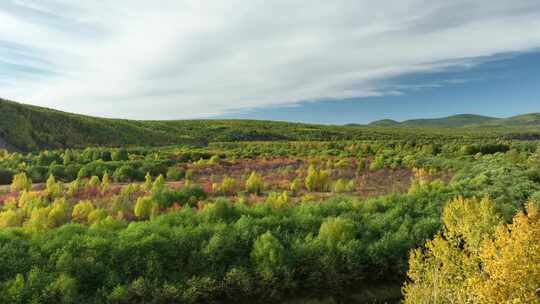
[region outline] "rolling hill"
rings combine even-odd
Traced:
[[[519,126],[529,126],[540,125],[540,113],[532,113],[506,118],[499,118],[470,114],[462,114],[450,116],[442,118],[426,119],[416,119],[399,122],[387,119],[375,121],[367,125],[370,126],[383,126],[402,127],[425,128],[451,128],[474,127],[479,127],[498,126],[502,127]]]
[[[396,138],[394,139],[448,137],[514,138],[529,139],[540,139],[540,114],[529,114],[503,119],[472,115],[460,115],[439,119],[423,119],[400,122],[385,120],[365,125],[355,125],[337,126],[271,121],[247,120],[192,120],[146,121],[101,118],[75,114],[0,99],[0,148],[12,150],[31,151],[39,149],[69,148],[81,148],[91,146],[152,146],[185,144],[194,145],[205,145],[210,142],[251,141],[292,140],[366,140]]]

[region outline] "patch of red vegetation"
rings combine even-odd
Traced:
[[[12,198],[16,199],[17,198],[19,194],[17,193],[7,193],[0,195],[0,205],[2,205],[10,199]]]

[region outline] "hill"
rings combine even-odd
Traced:
[[[527,114],[515,116],[507,119],[502,120],[503,124],[516,126],[517,125],[540,125],[540,113],[530,113],[532,114]]]
[[[370,126],[387,127],[393,127],[399,125],[400,123],[394,120],[390,119],[382,119],[384,120],[379,120],[371,123],[369,124]]]
[[[459,127],[479,125],[496,122],[502,119],[478,115],[468,114],[461,114],[442,118],[424,119],[418,119],[408,120],[401,122],[390,120],[381,120],[370,123],[371,126],[391,125],[395,127],[417,127],[440,128],[446,128]]]
[[[399,122],[387,119],[375,121],[367,125],[370,126],[387,126],[398,127],[421,128],[450,128],[473,127],[490,127],[497,126],[501,127],[520,126],[531,126],[540,125],[540,113],[532,113],[506,118],[499,118],[470,114],[463,114],[450,116],[441,118],[425,119],[415,119]]]
[[[386,120],[373,123],[367,126],[361,125],[336,126],[272,121],[246,120],[192,120],[146,121],[101,118],[75,114],[0,99],[0,147],[12,150],[30,151],[40,149],[69,148],[81,148],[91,146],[156,146],[186,144],[193,145],[205,145],[211,142],[260,141],[289,140],[293,141],[350,140],[401,139],[416,139],[442,137],[466,138],[508,138],[535,139],[540,138],[540,114],[530,114],[504,119],[500,119],[474,115],[458,115],[441,119],[424,119],[401,122]],[[460,126],[471,126],[458,130],[454,128]],[[480,125],[491,128],[472,127]]]

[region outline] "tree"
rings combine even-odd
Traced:
[[[93,204],[89,201],[79,201],[73,208],[72,215],[72,219],[77,222],[82,223],[86,223],[88,218],[88,215],[95,209]]]
[[[287,191],[283,191],[282,193],[272,192],[267,196],[266,202],[276,209],[279,209],[287,206],[289,202],[289,196]]]
[[[138,179],[139,174],[137,170],[135,170],[132,166],[128,165],[124,165],[115,170],[113,174],[113,179],[118,182],[130,182]]]
[[[32,183],[31,179],[27,177],[27,175],[23,172],[14,176],[13,179],[12,183],[10,187],[11,192],[29,191],[31,189]]]
[[[150,173],[151,172],[147,172],[145,176],[145,181],[143,185],[143,187],[144,191],[149,192],[152,188],[153,183],[152,176]]]
[[[329,178],[329,172],[322,170],[317,170],[312,164],[308,169],[308,173],[305,180],[305,185],[308,191],[317,191],[324,192],[329,190],[330,183]]]
[[[539,293],[540,283],[540,217],[539,210],[532,202],[527,205],[527,212],[520,212],[514,218],[512,224],[499,226],[496,230],[494,240],[490,239],[483,244],[480,255],[483,273],[478,276],[473,285],[473,292],[478,303],[494,304],[499,303],[540,303]]]
[[[63,155],[63,164],[66,165],[70,165],[73,161],[75,157],[73,151],[69,149],[66,149]]]
[[[333,191],[336,193],[343,193],[347,191],[347,184],[344,179],[339,179],[334,183],[334,187]]]
[[[118,149],[112,153],[111,157],[113,161],[127,161],[129,156],[127,151],[124,149]]]
[[[22,211],[24,210],[4,210],[6,211],[0,212],[0,228],[19,227],[22,223],[24,218],[24,214]]]
[[[67,191],[67,193],[69,196],[73,196],[81,189],[82,185],[82,183],[79,177],[77,177],[77,178],[70,183],[69,183]]]
[[[98,187],[99,187],[100,183],[99,177],[95,176],[92,176],[89,181],[88,183],[88,187],[90,188],[94,188],[94,189]]]
[[[355,238],[356,231],[354,223],[350,220],[339,217],[333,217],[327,219],[321,224],[318,237],[322,242],[328,246],[335,246],[340,243],[346,242],[351,240]]]
[[[66,198],[60,198],[56,199],[52,205],[48,215],[48,227],[51,228],[58,227],[68,222],[70,214],[69,206],[65,199]]]
[[[300,179],[296,178],[291,182],[291,183],[289,188],[293,195],[297,195],[300,192],[301,188],[301,183]]]
[[[273,236],[271,232],[267,230],[267,232],[258,237],[253,246],[251,257],[253,263],[263,278],[264,279],[270,279],[275,276],[275,274],[283,270],[285,255],[285,250],[279,240]]]
[[[154,182],[152,186],[151,191],[152,195],[158,195],[160,194],[166,189],[165,180],[163,176],[164,175],[159,175]]]
[[[405,303],[477,303],[474,290],[478,276],[481,275],[482,263],[480,257],[481,243],[491,238],[497,225],[501,222],[501,218],[496,211],[493,203],[488,199],[481,200],[457,198],[449,203],[444,209],[442,219],[444,226],[443,232],[426,244],[424,249],[416,249],[410,254],[408,275],[411,281],[404,285]]]
[[[92,210],[88,215],[87,220],[89,224],[95,224],[100,222],[108,217],[108,215],[107,211],[101,208],[99,208]]]
[[[369,170],[372,171],[376,171],[381,169],[384,168],[385,163],[385,159],[383,154],[380,154],[375,157],[375,159],[370,163]]]
[[[107,193],[107,192],[110,188],[110,177],[108,173],[109,172],[105,172],[102,179],[101,186],[101,194],[103,195]]]
[[[258,195],[262,193],[264,186],[263,180],[262,179],[260,175],[258,175],[254,170],[250,175],[246,182],[246,191],[249,193],[253,193]]]
[[[185,177],[185,172],[183,169],[176,167],[169,167],[167,171],[167,180],[174,181],[178,181]]]
[[[46,183],[46,190],[45,188],[46,193],[49,198],[53,198],[61,196],[63,188],[61,183],[56,181],[55,177],[52,175],[50,175]]]
[[[224,177],[221,183],[222,184],[214,184],[213,186],[213,190],[222,194],[227,195],[231,195],[235,193],[236,189],[236,180],[233,178],[228,177]]]
[[[153,215],[156,204],[151,197],[142,197],[138,198],[134,208],[134,214],[137,218],[142,219],[148,219]]]

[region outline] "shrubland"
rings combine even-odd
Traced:
[[[214,143],[204,147],[187,146],[66,149],[25,153],[4,151],[0,153],[0,182],[6,185],[0,191],[0,303],[117,303],[282,302],[294,299],[333,297],[335,301],[350,302],[368,286],[397,286],[397,291],[380,301],[400,300],[399,286],[404,283],[405,301],[409,303],[502,303],[528,303],[535,300],[535,290],[540,284],[538,265],[537,209],[540,204],[540,145],[533,141],[450,138],[443,139],[276,142],[244,142]]]

